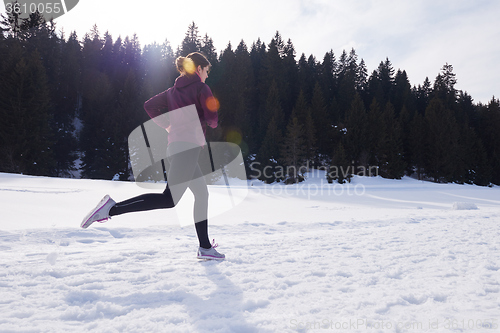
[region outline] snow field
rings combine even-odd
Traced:
[[[179,227],[175,212],[157,211],[119,216],[104,224],[95,224],[85,230],[78,228],[83,216],[107,193],[119,200],[145,192],[133,184],[116,182],[53,179],[0,174],[0,194],[4,215],[0,227],[0,332],[366,332],[496,332],[500,307],[500,242],[498,188],[421,183],[410,179],[399,181],[357,178],[354,183],[363,185],[363,195],[312,194],[287,186],[288,193],[271,185],[253,184],[244,203],[210,221],[210,233],[228,259],[221,262],[195,260],[197,241],[193,226]],[[307,183],[323,186],[319,180],[309,179]],[[461,203],[462,211],[454,208],[456,202]],[[220,189],[213,185],[210,190],[216,192]]]

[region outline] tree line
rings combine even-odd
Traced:
[[[500,184],[500,101],[494,97],[488,104],[475,103],[469,93],[455,89],[457,79],[451,64],[444,64],[432,83],[427,77],[422,84],[412,86],[405,70],[395,69],[387,57],[371,73],[353,48],[337,55],[331,50],[318,60],[314,55],[297,55],[291,39],[284,41],[278,31],[268,44],[258,39],[249,46],[242,40],[237,46],[229,45],[217,53],[212,39],[206,34],[202,37],[194,21],[188,28],[182,43],[175,50],[168,41],[141,46],[137,36],[113,39],[109,33],[101,34],[96,26],[80,40],[76,34],[57,33],[55,22],[46,22],[34,13],[20,24],[12,25],[13,17],[5,16],[1,19],[0,53],[0,171],[51,176],[67,176],[76,169],[74,160],[81,159],[81,176],[85,178],[112,179],[117,173],[123,181],[131,177],[127,139],[132,130],[148,119],[142,104],[152,96],[172,86],[176,77],[175,58],[196,51],[204,53],[213,65],[207,82],[220,104],[218,128],[207,132],[208,141],[232,141],[241,147],[248,175],[269,182],[281,181],[289,183],[303,180],[304,166],[326,169],[328,181],[347,182],[352,175],[369,170],[384,177],[397,179],[407,175],[438,182],[468,183],[481,185]]]

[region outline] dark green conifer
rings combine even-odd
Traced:
[[[432,178],[435,182],[448,182],[453,181],[453,176],[456,171],[456,165],[458,149],[458,127],[453,113],[444,104],[439,98],[434,97],[427,108],[425,114],[425,123],[427,135],[425,139],[427,143],[427,148],[425,155],[424,167],[427,175]]]
[[[0,114],[2,121],[0,127],[0,171],[9,172],[51,176],[55,175],[56,165],[53,150],[53,137],[49,125],[50,117],[50,93],[44,68],[37,51],[27,54],[20,43],[11,43],[9,55],[0,68]]]
[[[369,153],[367,149],[368,145],[368,117],[362,100],[359,94],[357,92],[346,115],[345,126],[347,130],[345,138],[345,143],[344,147],[347,155],[350,160],[354,161],[357,165],[368,166]]]
[[[304,125],[300,123],[296,114],[292,111],[292,116],[288,124],[281,151],[281,160],[286,171],[286,183],[297,183],[303,180],[303,176],[300,171],[305,171],[303,167],[305,165],[307,153],[306,147]]]

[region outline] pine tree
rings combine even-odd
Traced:
[[[127,178],[128,166],[127,151],[124,147],[130,126],[126,123],[131,120],[125,115],[121,114],[120,96],[123,92],[124,86],[131,70],[135,72],[135,66],[138,66],[137,54],[138,42],[135,38],[126,38],[123,44],[118,39],[113,46],[113,51],[105,55],[117,60],[114,70],[110,71],[103,64],[109,63],[102,53],[105,41],[100,36],[98,29],[95,25],[90,34],[85,37],[82,51],[83,59],[82,106],[81,118],[83,125],[80,135],[80,146],[83,154],[82,161],[82,176],[90,178],[112,179],[116,173],[121,174],[122,179]],[[137,92],[132,93],[128,91],[132,98],[137,96]]]
[[[480,117],[480,126],[481,130],[479,133],[485,148],[491,171],[492,169],[491,184],[500,185],[500,173],[497,171],[500,170],[500,135],[497,134],[500,133],[500,100],[493,97],[491,101],[485,106],[481,106]]]
[[[366,149],[369,155],[368,160],[368,165],[379,165],[380,159],[381,154],[379,150],[382,145],[380,141],[383,140],[386,135],[383,120],[383,110],[378,102],[375,97],[372,101],[368,110],[367,119],[367,128],[366,132],[367,138],[366,142],[367,144]]]
[[[427,76],[425,80],[424,79],[423,85],[419,85],[414,94],[416,98],[416,104],[417,110],[422,116],[425,112],[425,110],[430,101],[432,90],[431,84]]]
[[[52,151],[53,141],[49,124],[50,118],[49,109],[50,98],[45,70],[43,66],[38,51],[26,54],[21,44],[13,42],[10,46],[10,53],[4,64],[0,67],[2,80],[0,82],[0,116],[2,120],[0,127],[0,153],[2,157],[0,164],[0,169],[4,172],[24,173],[34,175],[41,175],[54,176],[55,162]]]
[[[401,129],[402,135],[401,134],[402,140],[403,160],[406,166],[405,174],[410,175],[413,173],[412,164],[411,166],[412,161],[411,138],[410,139],[411,133],[411,121],[413,118],[413,116],[405,106],[403,106],[398,118],[399,125]]]
[[[276,35],[268,45],[268,49],[262,63],[262,71],[259,75],[263,75],[262,90],[266,91],[270,87],[272,80],[276,82],[280,99],[284,94],[284,80],[285,80],[283,68],[283,62],[281,57],[284,51],[284,47],[280,36],[277,31]]]
[[[274,112],[269,112],[270,96],[272,94],[273,103],[279,105],[282,110],[282,101],[285,94],[285,73],[283,69],[283,61],[280,54],[283,52],[283,46],[280,38],[273,38],[269,44],[267,52],[263,46],[260,47],[259,54],[254,54],[254,60],[251,62],[257,61],[257,56],[261,68],[257,70],[257,75],[255,95],[257,99],[256,111],[258,118],[258,128],[256,133],[262,133],[257,135],[262,138],[267,128],[267,126]],[[277,126],[282,126],[277,123],[281,120],[276,118]]]
[[[153,96],[159,93],[164,90],[167,86],[166,79],[168,75],[164,61],[163,54],[162,45],[160,45],[156,43],[150,44],[145,46],[141,57],[142,65],[144,73],[144,80],[148,90],[147,95],[149,96]]]
[[[99,70],[106,73],[107,75],[112,76],[118,67],[121,63],[121,61],[117,62],[115,58],[114,51],[114,46],[113,39],[110,33],[106,31],[103,37],[103,45],[101,50],[101,54],[102,60],[100,63]]]
[[[368,117],[362,100],[359,94],[356,93],[346,117],[345,124],[347,131],[345,141],[345,146],[347,157],[359,165],[368,166],[368,158],[369,158],[367,149],[368,145]]]
[[[284,56],[282,61],[283,65],[284,77],[284,83],[282,101],[282,105],[285,117],[288,119],[290,115],[296,100],[299,93],[299,84],[298,75],[299,75],[297,63],[295,59],[296,53],[294,46],[290,39],[284,47]]]
[[[454,180],[453,177],[456,171],[456,164],[458,149],[458,130],[456,121],[450,109],[446,108],[444,104],[439,98],[435,97],[431,101],[425,112],[425,123],[427,130],[427,135],[426,139],[428,147],[425,156],[425,166],[426,174],[436,182],[449,182]]]
[[[379,74],[378,77],[379,77],[383,93],[383,97],[380,99],[381,103],[393,102],[394,84],[394,69],[392,66],[392,64],[387,57],[386,60],[380,63],[378,70]]]
[[[281,154],[280,149],[283,139],[281,130],[277,127],[274,116],[270,121],[265,135],[258,153],[258,170],[260,171],[260,175],[259,179],[267,183],[271,183],[283,180],[282,176],[278,172],[280,165],[280,160]],[[273,170],[272,172],[268,171],[269,169]]]
[[[475,105],[474,105],[472,97],[466,92],[462,91],[458,91],[457,96],[455,107],[455,114],[458,124],[467,124],[473,128],[477,128],[479,118],[479,114]]]
[[[182,42],[182,44],[179,55],[186,56],[191,53],[194,52],[199,52],[201,49],[201,38],[199,37],[199,33],[198,28],[194,21],[189,25],[189,26],[184,38]]]
[[[225,137],[231,132],[238,132],[243,141],[235,143],[241,144],[244,151],[248,152],[246,145],[250,144],[252,149],[255,149],[255,145],[251,142],[254,135],[252,124],[250,118],[250,105],[249,101],[251,97],[253,82],[253,71],[251,67],[251,62],[247,47],[242,39],[234,52],[230,43],[220,56],[220,63],[213,69],[215,80],[213,88],[214,95],[220,100],[219,119],[221,134]]]
[[[353,170],[350,166],[344,146],[341,142],[339,142],[334,152],[332,159],[332,164],[329,169],[327,175],[327,179],[329,183],[336,179],[339,184],[343,184],[347,181],[350,182]]]
[[[50,116],[49,125],[51,129],[51,137],[54,143],[51,149],[56,165],[53,175],[67,176],[75,169],[74,164],[76,157],[77,141],[74,135],[75,128],[73,123],[76,113],[78,101],[78,91],[81,78],[80,71],[80,46],[75,32],[70,35],[68,42],[64,41],[64,35],[57,35],[54,21],[46,22],[42,17],[30,16],[31,23],[25,21],[26,27],[32,27],[22,33],[22,38],[26,38],[26,49],[38,52],[45,69],[50,100],[48,112]]]
[[[462,124],[460,131],[458,155],[457,164],[457,173],[455,177],[456,181],[460,183],[466,183],[486,186],[490,183],[491,175],[491,170],[486,153],[486,151],[479,137],[476,133],[473,128],[469,126],[467,122]]]
[[[20,32],[19,36],[23,39],[27,39],[35,37],[46,28],[46,21],[40,12],[37,10],[36,12],[30,13],[28,17],[23,19],[20,27]]]
[[[457,92],[455,88],[455,85],[457,82],[455,73],[453,73],[453,66],[446,63],[442,68],[440,73],[437,76],[434,85],[434,96],[436,96],[442,100],[447,108],[454,109],[457,96]]]
[[[361,87],[362,83],[359,76],[360,72],[358,66],[358,56],[354,48],[351,48],[351,50],[349,53],[347,60],[347,69],[350,74],[354,79],[354,83],[356,90],[360,85]]]
[[[285,182],[288,184],[293,183],[297,183],[303,180],[303,175],[299,174],[304,164],[307,153],[305,147],[304,131],[303,126],[299,121],[297,115],[292,111],[292,116],[287,126],[286,134],[283,143],[281,153],[281,159],[286,170],[286,178]]]
[[[8,38],[18,38],[19,33],[21,29],[20,27],[23,20],[19,16],[21,15],[14,10],[5,15],[0,13],[0,33],[4,38],[4,34]],[[15,3],[12,1],[12,6]]]
[[[61,40],[60,53],[58,65],[57,76],[54,81],[51,88],[52,93],[53,115],[51,127],[55,133],[54,156],[57,162],[57,174],[67,176],[76,169],[74,163],[77,157],[76,151],[78,147],[78,142],[75,136],[75,131],[74,120],[79,110],[81,71],[81,48],[74,31],[69,37],[68,41]]]
[[[335,78],[337,64],[336,63],[336,59],[333,50],[331,50],[324,55],[323,61],[319,67],[319,83],[322,89],[325,99],[326,105],[330,105],[334,99],[337,88],[336,85],[336,76]]]
[[[393,105],[388,101],[382,115],[382,127],[381,136],[379,139],[377,153],[378,151],[379,169],[382,177],[393,179],[400,179],[404,174],[406,165],[403,159],[403,146],[401,138],[401,128],[398,121],[396,119]]]
[[[416,113],[410,125],[410,135],[409,139],[411,150],[411,157],[412,165],[416,173],[419,180],[423,180],[424,176],[425,155],[428,148],[427,131],[425,124],[424,118],[420,113]]]
[[[263,112],[268,92],[264,87],[262,74],[262,64],[264,60],[266,52],[266,45],[259,40],[253,43],[250,52],[250,58],[252,70],[253,71],[254,83],[251,87],[250,92],[249,107],[252,113],[251,119],[250,120],[252,129],[252,133],[255,133],[255,146],[259,147],[262,141],[261,117]]]
[[[390,61],[387,57],[385,61],[381,61],[376,71],[373,72],[369,80],[368,89],[368,95],[370,99],[376,98],[381,105],[385,105],[389,101],[393,102],[394,76],[394,69]]]
[[[328,114],[326,105],[325,100],[323,96],[322,90],[318,82],[317,82],[314,89],[311,104],[311,115],[314,122],[314,131],[318,139],[317,144],[318,151],[320,159],[323,160],[327,158],[327,157],[333,149],[332,142],[332,122]]]
[[[364,59],[362,59],[357,67],[356,84],[357,91],[361,93],[365,92],[367,88],[367,84],[368,74],[366,66]]]
[[[298,124],[302,125],[305,157],[308,160],[312,160],[316,155],[316,131],[310,107],[310,105],[306,102],[305,95],[301,89],[295,105],[292,111],[291,117],[287,125],[287,129],[294,117],[297,118]]]
[[[120,79],[123,83],[130,69],[136,71],[139,69],[141,54],[141,50],[140,43],[136,34],[134,34],[132,38],[126,37],[124,41],[123,48],[121,49],[123,62],[121,67],[119,70],[120,72],[112,76],[119,75],[118,79]]]
[[[11,27],[9,23],[8,19],[4,14],[0,14],[0,42],[6,39],[9,34],[11,30]]]
[[[145,46],[141,56],[142,67],[144,72],[144,81],[143,85],[145,97],[147,99],[171,87],[175,81],[175,79],[178,75],[175,65],[174,55],[168,39],[161,44],[154,43]]]
[[[238,130],[242,133],[242,137],[246,146],[249,142],[251,149],[255,149],[255,145],[252,144],[254,137],[253,129],[251,123],[251,109],[250,100],[252,97],[254,85],[254,79],[250,56],[247,46],[243,40],[242,40],[235,51],[235,60],[233,72],[233,78],[232,83],[237,104],[234,110],[236,120],[235,125]]]
[[[285,46],[286,47],[280,34],[277,30],[271,42],[271,44],[273,44],[275,45],[278,52],[278,55],[281,57],[279,58],[284,58],[286,54],[285,50]]]
[[[285,128],[284,114],[281,106],[281,102],[279,96],[279,91],[277,85],[277,83],[273,80],[269,89],[265,105],[264,110],[261,114],[260,123],[260,128],[259,132],[263,137],[267,130],[270,121],[274,116],[275,123],[278,129],[282,132]]]
[[[300,90],[299,94],[296,100],[296,102],[292,111],[298,119],[299,123],[304,124],[306,120],[307,114],[309,107],[305,94],[303,90]]]
[[[117,119],[113,119],[115,104],[114,106],[113,88],[109,78],[105,73],[95,72],[92,79],[93,84],[93,88],[86,91],[83,97],[82,119],[83,127],[80,136],[80,145],[83,153],[82,162],[82,176],[85,178],[110,179],[118,172],[110,167],[110,163],[114,163],[114,159],[116,155],[113,151],[114,142],[116,138],[116,127],[120,125]]]
[[[354,99],[356,94],[357,68],[355,65],[355,60],[358,58],[352,50],[350,56],[348,56],[345,50],[344,50],[339,59],[337,70],[338,89],[336,97],[336,101],[337,101],[341,120],[348,111]]]
[[[101,39],[97,26],[94,26],[91,31],[91,34],[86,34],[84,38],[82,52],[81,50],[82,60],[82,91],[84,95],[94,90],[94,83],[97,76],[101,68],[101,63],[102,59],[101,54],[101,50],[103,46],[103,42]]]
[[[342,76],[347,72],[349,63],[348,62],[348,55],[345,49],[344,49],[341,54],[338,60],[337,65],[336,72],[336,76],[340,78]]]
[[[25,22],[26,26],[30,28],[22,33],[27,50],[38,53],[45,69],[50,102],[48,112],[50,116],[49,125],[51,129],[50,135],[54,142],[51,151],[56,162],[55,175],[67,176],[74,168],[74,161],[76,157],[77,142],[74,136],[74,127],[73,122],[77,105],[80,76],[80,47],[75,33],[71,34],[67,44],[63,37],[57,34],[54,21],[45,22],[44,17],[30,16],[31,23]]]
[[[308,103],[312,100],[312,97],[314,89],[315,84],[318,80],[318,76],[319,68],[320,64],[319,63],[313,55],[311,54],[308,58],[307,63],[309,75],[307,85],[301,88],[303,89]]]
[[[315,65],[315,60],[312,55],[307,59],[306,58],[305,54],[302,54],[298,62],[298,72],[299,88],[304,94],[306,101],[308,102],[311,100],[315,82],[315,74],[316,70]]]
[[[212,66],[216,65],[217,61],[217,55],[213,40],[212,38],[207,35],[209,34],[205,34],[205,35],[201,41],[200,52],[206,56],[209,61],[212,65]]]
[[[398,70],[395,77],[394,82],[394,93],[393,102],[396,114],[397,117],[401,111],[404,107],[411,108],[412,100],[412,95],[410,82],[409,82],[406,71]]]
[[[304,125],[304,129],[305,151],[305,157],[306,161],[315,161],[317,154],[317,149],[316,142],[317,144],[316,132],[313,119],[311,113],[311,108],[307,108],[306,117]]]
[[[235,94],[235,90],[231,83],[234,78],[235,57],[231,42],[227,46],[222,52],[220,56],[220,64],[214,72],[212,76],[216,76],[216,82],[213,88],[213,92],[219,100],[221,107],[218,112],[219,116],[219,122],[220,126],[229,127],[234,126],[236,121],[236,117],[233,110],[237,103]]]

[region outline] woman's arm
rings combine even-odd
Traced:
[[[163,128],[167,129],[170,125],[166,117],[158,117],[163,114],[161,110],[167,108],[167,90],[151,98],[144,103],[144,109],[153,120],[156,124]]]
[[[213,95],[210,88],[205,84],[200,93],[200,100],[204,113],[204,117],[207,125],[213,128],[216,128],[218,124],[218,114],[217,112],[219,107],[218,102]]]

